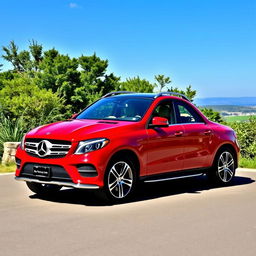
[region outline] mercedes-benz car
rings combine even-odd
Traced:
[[[211,181],[221,184],[229,184],[233,179],[238,163],[239,148],[235,132],[229,127],[210,121],[183,95],[171,92],[152,93],[111,92],[86,108],[80,113],[67,120],[41,126],[32,130],[25,135],[16,153],[16,180],[26,181],[28,187],[34,192],[40,194],[48,194],[55,193],[64,186],[85,189],[94,189],[104,194],[107,199],[116,202],[124,201],[131,196],[140,182],[155,182],[207,175]]]

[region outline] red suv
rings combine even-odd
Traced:
[[[69,120],[59,122],[38,127],[29,132],[24,136],[16,155],[16,179],[25,181],[32,191],[39,194],[53,193],[59,190],[64,186],[85,189],[97,189],[112,201],[123,201],[131,195],[139,181],[148,182],[155,182],[199,176],[206,174],[213,181],[223,184],[230,183],[237,167],[239,147],[237,143],[235,132],[230,128],[210,121],[183,95],[171,92],[155,94],[146,93],[114,92],[106,95]]]

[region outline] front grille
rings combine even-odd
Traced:
[[[20,175],[21,177],[36,178],[42,180],[50,180],[48,179],[55,181],[72,181],[72,180],[69,175],[63,167],[58,165],[43,164],[33,163],[26,163],[23,167]],[[51,173],[49,178],[45,177],[47,178],[37,177],[38,176],[34,175],[33,170],[35,166],[39,166],[48,167],[51,169]]]
[[[27,138],[25,144],[25,151],[30,155],[35,156],[33,157],[48,158],[60,158],[65,156],[68,152],[71,147],[71,142],[62,140],[35,139]]]

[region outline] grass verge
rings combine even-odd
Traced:
[[[15,164],[11,164],[5,165],[0,164],[0,173],[7,173],[14,172],[16,169],[16,165]]]
[[[226,116],[224,117],[225,121],[230,122],[241,122],[248,121],[251,116],[247,115],[242,115],[244,116]]]
[[[249,168],[256,169],[256,158],[248,159],[250,158],[242,158],[244,157],[240,158],[239,163],[239,167],[244,168]]]

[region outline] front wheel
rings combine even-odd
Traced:
[[[106,200],[113,202],[117,202],[117,203],[125,201],[129,198],[130,198],[133,193],[135,189],[136,181],[136,174],[134,165],[132,161],[127,158],[122,158],[111,161],[106,171],[104,186],[103,190],[101,191],[104,195]]]
[[[52,195],[57,192],[63,187],[61,186],[48,184],[44,184],[33,182],[26,182],[27,185],[30,190],[35,193],[39,195],[45,196],[46,195]]]
[[[231,183],[232,180],[235,174],[236,165],[235,164],[235,157],[233,152],[228,149],[223,149],[223,150],[219,152],[216,156],[214,164],[208,175],[210,179],[210,180],[223,185]]]

